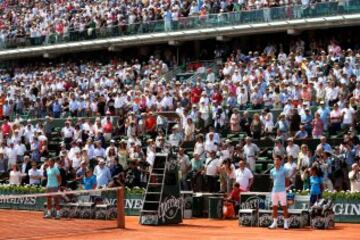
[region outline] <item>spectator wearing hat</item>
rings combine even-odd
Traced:
[[[97,188],[99,188],[106,187],[110,181],[111,179],[111,175],[110,170],[105,164],[105,160],[102,158],[100,158],[98,164],[94,169],[94,174],[96,177],[96,184]]]

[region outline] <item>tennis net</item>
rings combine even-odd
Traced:
[[[120,228],[125,228],[124,205],[124,190],[123,186],[118,188],[109,188],[89,190],[67,191],[46,192],[42,193],[20,194],[13,191],[0,195],[0,208],[22,210],[34,210],[43,211],[43,219],[81,219],[116,220],[116,226]]]

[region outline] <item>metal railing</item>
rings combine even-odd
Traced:
[[[62,34],[54,33],[44,36],[39,37],[21,36],[9,36],[5,37],[0,35],[0,49],[8,49],[20,47],[35,46],[41,46],[54,44],[107,38],[142,34],[157,33],[175,31],[220,27],[235,25],[261,23],[308,18],[333,16],[360,13],[360,0],[343,0],[339,1],[330,1],[306,6],[302,5],[290,5],[278,7],[267,8],[245,11],[240,11],[224,13],[212,14],[204,16],[196,16],[181,18],[177,21],[165,20],[146,22],[125,25],[112,26],[108,26],[98,29],[92,28],[88,28],[83,31],[70,31]]]

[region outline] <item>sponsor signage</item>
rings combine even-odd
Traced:
[[[166,197],[162,203],[160,204],[159,211],[159,220],[160,218],[162,222],[164,222],[175,219],[178,214],[182,211],[183,203],[183,199],[181,198],[176,198],[176,197],[171,195],[171,196]]]
[[[334,203],[333,210],[335,213],[335,218],[336,222],[341,222],[360,223],[360,202],[352,200],[347,200],[337,199]],[[0,199],[0,208],[12,209],[33,210],[43,211],[46,198],[31,198],[7,199]],[[263,209],[269,209],[269,205],[270,193],[242,193],[241,200],[240,209],[254,209],[258,208]],[[175,196],[171,195],[161,203],[158,218],[162,221],[165,219],[171,219],[177,216],[179,212],[181,212],[184,205],[184,198],[176,198]],[[125,201],[125,213],[129,216],[136,216],[140,214],[143,202],[143,194],[127,194]],[[309,200],[309,196],[295,196],[295,202],[292,208],[299,209],[308,209]],[[102,197],[107,204],[111,205],[116,204],[116,198],[115,194],[104,193]]]

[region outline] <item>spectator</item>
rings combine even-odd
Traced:
[[[193,158],[192,160],[191,158],[191,162],[192,180],[192,189],[194,192],[198,192],[202,191],[203,187],[203,176],[202,174],[204,169],[204,165],[201,159],[199,154],[194,153]]]
[[[228,193],[230,193],[233,187],[233,185],[235,181],[236,176],[235,173],[235,167],[234,165],[229,158],[226,158],[223,162],[220,168],[220,170],[225,176],[225,183],[227,183],[222,185],[224,186],[221,186],[221,191]]]
[[[352,170],[348,174],[351,186],[351,192],[359,192],[360,190],[360,178],[359,167],[358,163],[354,163],[352,166]]]
[[[181,189],[187,191],[190,189],[190,186],[187,180],[191,169],[191,163],[188,155],[185,154],[183,148],[180,148],[178,154],[177,159],[179,167],[180,179]]]
[[[333,109],[330,113],[330,123],[329,130],[330,134],[335,134],[339,131],[341,130],[341,126],[342,118],[343,115],[341,111],[338,106],[339,105],[335,103]]]
[[[285,170],[286,169],[288,173],[288,177],[290,182],[289,184],[289,188],[295,186],[295,182],[297,170],[297,165],[294,161],[291,155],[287,157],[287,161],[284,165]]]
[[[244,156],[246,160],[247,166],[249,166],[250,170],[253,171],[255,170],[255,163],[257,158],[260,151],[259,147],[256,144],[252,143],[252,139],[250,137],[246,137],[245,139],[246,143],[243,147]]]
[[[295,139],[304,139],[308,138],[308,132],[305,130],[305,126],[304,125],[300,125],[300,130],[295,133],[294,138]]]
[[[250,126],[250,130],[253,137],[255,139],[259,140],[263,131],[263,125],[260,120],[260,118],[258,114],[254,114],[253,117],[253,119]]]
[[[42,175],[41,171],[37,168],[37,163],[34,161],[32,161],[31,164],[31,168],[28,173],[29,177],[29,184],[32,185],[40,185],[41,181]]]
[[[216,158],[216,150],[215,152],[214,150],[209,153],[209,157],[206,159],[205,168],[206,177],[207,179],[208,191],[212,193],[214,192],[218,192],[219,190],[218,182],[219,176],[219,174],[220,162],[218,158]]]
[[[311,161],[312,157],[307,145],[306,144],[302,144],[301,146],[301,150],[298,156],[297,161],[297,169],[301,171],[303,171],[311,166]],[[294,159],[293,157],[292,159]]]
[[[286,151],[284,147],[280,138],[276,138],[275,141],[275,145],[273,149],[272,156],[273,159],[275,159],[275,157],[281,157],[281,159],[285,159]]]
[[[230,119],[230,130],[233,132],[239,132],[240,130],[240,118],[241,120],[239,112],[237,109],[234,109]]]
[[[105,186],[110,182],[111,178],[111,174],[109,169],[106,165],[105,167],[105,160],[101,158],[100,159],[98,165],[96,166],[94,170],[94,174],[96,177],[96,184],[97,188],[101,188]]]
[[[293,159],[296,160],[298,159],[300,151],[300,149],[298,145],[294,143],[294,139],[292,138],[288,138],[287,140],[288,144],[286,148],[286,152],[287,156],[292,156]]]
[[[315,115],[315,117],[312,122],[312,137],[317,139],[321,137],[323,135],[325,127],[323,121],[324,120],[321,120],[319,112],[316,112]]]
[[[83,189],[86,190],[96,189],[97,185],[97,179],[95,175],[93,175],[93,171],[89,168],[86,168],[86,174],[82,180]]]
[[[235,175],[236,179],[235,180],[238,185],[239,183],[239,188],[241,192],[245,192],[250,191],[251,188],[253,184],[254,178],[254,177],[250,169],[246,167],[245,161],[243,160],[242,159],[239,163],[239,168],[235,170]]]
[[[23,176],[21,172],[19,170],[17,165],[15,163],[13,166],[12,164],[12,169],[9,174],[9,184],[12,185],[20,185],[22,181],[22,176]]]

